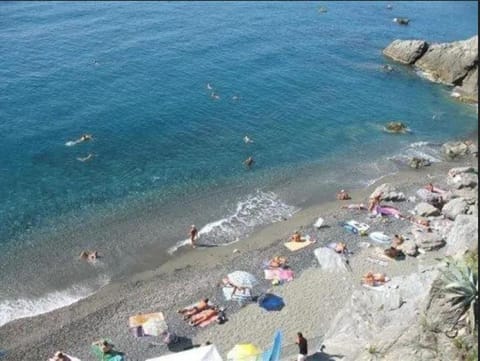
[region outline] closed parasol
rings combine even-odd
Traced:
[[[244,271],[235,271],[227,275],[227,277],[229,281],[232,285],[237,287],[240,288],[251,288],[258,284],[258,282],[254,275]]]

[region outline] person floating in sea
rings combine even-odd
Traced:
[[[234,95],[233,97],[232,95],[232,100],[233,100],[237,101],[240,100],[240,97],[236,95]]]
[[[83,162],[85,162],[90,160],[95,156],[91,153],[89,154],[85,157],[77,157],[77,160]]]
[[[80,259],[84,260],[93,261],[94,261],[99,258],[99,255],[97,251],[91,251],[93,252],[86,251],[82,251],[80,255]]]
[[[209,84],[208,82],[206,86],[208,90],[212,90],[213,88],[210,84],[210,82]]]
[[[93,136],[90,134],[84,134],[78,139],[74,141],[69,141],[64,144],[67,146],[73,146],[80,143],[88,141],[93,140]]]
[[[253,140],[246,135],[243,139],[246,144],[253,143]]]
[[[253,164],[254,164],[254,160],[252,156],[248,157],[244,162],[244,163],[247,167],[248,168],[250,169]]]
[[[191,244],[192,248],[196,248],[195,242],[197,238],[198,234],[198,230],[196,229],[195,225],[191,225],[190,231],[189,232]]]
[[[220,98],[220,96],[214,92],[212,92],[211,95],[212,98],[216,100],[219,100]]]

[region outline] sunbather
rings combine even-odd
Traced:
[[[54,357],[49,359],[49,361],[71,361],[71,358],[67,356],[67,355],[60,351],[57,351],[54,356]]]
[[[402,251],[394,247],[390,247],[384,250],[384,254],[390,258],[395,259],[400,258],[398,257],[403,257],[404,255]]]
[[[180,313],[184,315],[184,320],[185,320],[191,317],[196,314],[201,312],[211,307],[208,302],[210,301],[206,298],[204,298],[197,303],[193,306],[178,310],[178,313]]]
[[[219,311],[218,307],[214,307],[203,311],[200,313],[196,314],[191,317],[191,321],[189,323],[190,325],[195,327],[204,322],[213,318],[214,318],[218,317],[219,313]]]
[[[395,248],[402,244],[404,241],[404,240],[403,236],[395,234],[393,239],[392,242],[392,247],[396,247]]]
[[[338,200],[346,200],[351,199],[351,198],[348,193],[344,190],[342,189],[341,191],[336,194],[337,201]]]
[[[362,283],[368,285],[372,286],[384,284],[386,282],[387,282],[386,276],[382,273],[378,273],[368,272],[362,278]]]
[[[407,219],[411,222],[421,226],[426,227],[428,228],[430,225],[430,221],[427,219],[423,217],[410,216],[405,218]]]
[[[285,267],[287,262],[286,258],[282,256],[276,256],[271,260],[270,260],[268,265],[270,268],[274,268]]]
[[[335,244],[335,249],[334,247],[335,252],[339,253],[340,254],[347,254],[348,252],[347,246],[346,244],[342,242],[339,242]]]
[[[383,196],[383,193],[379,193],[379,194],[369,199],[368,210],[370,212],[372,212],[376,207],[380,205],[382,194]]]
[[[114,345],[109,343],[107,340],[98,340],[100,341],[96,341],[91,345],[98,346],[100,350],[103,354],[108,354],[112,352],[113,350]]]
[[[80,259],[85,260],[91,261],[95,261],[99,256],[98,252],[96,251],[82,251],[80,255]]]
[[[293,235],[291,236],[291,240],[294,242],[301,242],[303,241],[301,237],[301,235],[299,231],[295,231]]]

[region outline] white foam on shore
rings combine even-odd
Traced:
[[[399,151],[400,152],[393,156],[387,159],[395,161],[402,163],[407,164],[409,159],[414,157],[426,159],[433,163],[442,161],[441,154],[441,145],[425,141],[420,141],[411,144]]]
[[[55,291],[38,298],[30,299],[25,298],[13,299],[8,299],[0,301],[0,326],[1,326],[13,320],[43,314],[72,304],[95,293],[100,288],[109,283],[110,279],[106,275],[98,278],[93,286],[77,285],[73,286],[66,290],[60,291]]]
[[[245,237],[252,232],[255,227],[273,223],[290,217],[300,209],[287,204],[280,200],[276,194],[272,192],[257,191],[257,192],[248,196],[243,200],[239,201],[233,214],[221,219],[207,224],[199,230],[197,242],[199,246],[203,244],[209,246],[221,246],[234,243]],[[190,244],[190,240],[186,239],[178,242],[167,251],[171,255],[181,247]]]

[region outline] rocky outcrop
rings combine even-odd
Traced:
[[[447,142],[443,144],[441,149],[448,159],[453,159],[470,154],[475,154],[478,150],[477,146],[473,142],[455,141],[450,141],[452,142]]]
[[[396,40],[383,50],[383,54],[395,60],[405,64],[412,64],[424,54],[428,47],[428,45],[425,41],[419,40]]]
[[[454,220],[458,215],[462,214],[466,214],[469,209],[469,207],[467,203],[464,198],[455,198],[450,201],[443,206],[442,210],[442,214],[443,214],[448,218]]]
[[[432,251],[437,250],[443,247],[446,243],[443,237],[440,233],[436,231],[428,232],[418,229],[414,227],[411,232],[414,236],[415,242],[419,249],[426,251]]]
[[[426,167],[431,165],[431,163],[428,159],[424,158],[414,157],[410,159],[409,158],[408,165],[412,168],[417,169]]]
[[[478,217],[473,215],[458,215],[447,237],[447,243],[446,254],[451,255],[458,253],[462,253],[468,250],[478,250]]]
[[[403,63],[413,65],[425,73],[427,78],[433,81],[451,85],[456,87],[452,95],[454,95],[466,101],[478,102],[478,35],[467,40],[448,43],[441,43],[429,44],[421,40],[396,40],[386,47],[383,52],[386,56]]]
[[[476,36],[467,40],[449,43],[435,44],[430,45],[425,53],[415,62],[415,66],[431,75],[437,81],[451,85],[457,85],[462,84],[462,80],[467,76],[468,72],[474,68],[478,61],[478,37]]]
[[[436,216],[440,214],[440,212],[437,208],[430,204],[425,202],[421,202],[416,205],[415,209],[415,213],[421,216]]]

